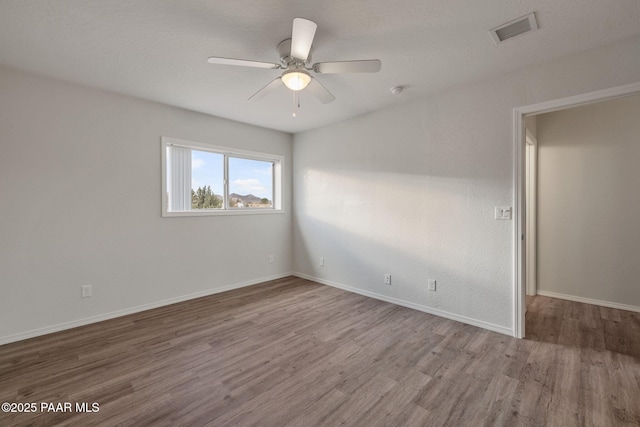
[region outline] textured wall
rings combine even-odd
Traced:
[[[83,87],[72,85],[0,68],[0,264],[0,342],[18,334],[28,335],[37,329],[51,327],[163,301],[290,273],[292,269],[291,214],[291,135]],[[285,155],[285,214],[202,217],[161,218],[161,136],[165,136]],[[94,297],[80,299],[80,285],[92,284]],[[268,264],[268,254],[275,254],[275,263]]]
[[[640,38],[636,37],[617,44],[559,59],[495,78],[453,89],[422,100],[362,116],[349,121],[294,135],[294,269],[302,275],[318,278],[323,281],[440,313],[504,332],[512,331],[513,291],[513,221],[494,221],[494,206],[513,206],[512,169],[512,109],[517,107],[635,82],[640,74]],[[438,279],[438,290],[433,293],[426,290],[427,278]],[[393,286],[383,285],[383,273],[393,274]],[[319,257],[325,257],[325,267],[319,267]]]
[[[538,116],[539,165],[538,170],[538,290],[640,307],[640,287],[637,282],[640,275],[640,228],[637,221],[640,216],[640,122],[640,96],[633,96]]]

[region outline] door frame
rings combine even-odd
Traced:
[[[525,180],[526,184],[525,195],[525,239],[524,237],[526,260],[525,266],[526,280],[526,295],[536,295],[537,289],[537,279],[536,275],[537,271],[537,179],[537,151],[538,147],[537,138],[533,136],[529,129],[525,129],[526,134],[525,157]]]
[[[526,301],[525,297],[526,273],[526,254],[524,237],[526,233],[525,212],[526,183],[525,152],[526,138],[524,122],[525,116],[546,113],[617,98],[640,94],[640,82],[582,94],[515,108],[513,110],[513,199],[514,203],[513,246],[514,257],[513,262],[513,336],[519,338],[525,338],[525,321]]]

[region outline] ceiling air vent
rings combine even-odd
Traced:
[[[496,44],[497,44],[511,38],[528,32],[537,30],[538,27],[534,12],[531,13],[490,30],[490,32]]]

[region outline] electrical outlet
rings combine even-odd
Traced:
[[[269,264],[273,264],[274,262],[274,255],[269,255],[268,260]]]
[[[320,267],[323,267],[323,269],[325,265],[325,261],[324,257],[321,257],[320,260]]]
[[[434,279],[428,279],[428,290],[431,291],[436,291],[436,280]]]
[[[391,274],[385,274],[384,277],[384,284],[389,285],[391,285]]]
[[[81,288],[81,294],[82,298],[92,297],[92,285],[83,285]]]

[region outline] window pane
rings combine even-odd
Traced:
[[[224,156],[220,154],[196,150],[192,150],[191,167],[191,210],[208,209],[222,209],[224,205],[223,200],[224,189],[223,185],[224,181]]]
[[[228,157],[229,167],[228,173],[229,175],[229,205],[233,208],[273,208],[273,162],[246,159],[234,157]]]

